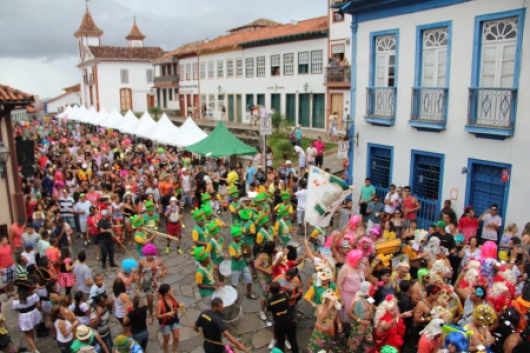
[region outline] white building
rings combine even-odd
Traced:
[[[478,216],[493,203],[497,203],[505,223],[516,222],[521,230],[528,219],[528,187],[526,183],[530,170],[526,154],[530,149],[530,139],[526,133],[530,128],[530,121],[524,116],[530,109],[530,101],[523,98],[529,96],[530,66],[523,64],[522,58],[530,56],[529,33],[525,21],[526,8],[520,0],[441,0],[433,1],[359,0],[333,5],[336,11],[352,14],[351,62],[352,70],[351,107],[355,121],[350,135],[358,134],[358,139],[351,139],[350,167],[353,172],[357,196],[364,179],[369,176],[381,195],[386,192],[390,184],[411,185],[413,194],[420,200],[422,207],[419,218],[423,227],[436,218],[444,200],[451,199],[455,210],[460,215],[465,205],[473,205]]]
[[[81,103],[87,107],[92,106],[99,110],[104,107],[108,109],[119,108],[122,112],[131,109],[136,112],[143,112],[154,105],[154,96],[150,93],[154,75],[151,61],[164,53],[160,47],[144,47],[144,36],[139,29],[135,20],[132,29],[126,38],[127,42],[127,47],[107,46],[101,46],[101,38],[103,31],[97,27],[90,13],[87,9],[79,29],[74,35],[78,39],[79,57],[80,63],[78,64],[81,82]]]
[[[59,113],[64,110],[68,106],[77,105],[81,104],[80,88],[81,86],[80,84],[76,84],[76,85],[62,89],[66,92],[58,96],[47,100],[43,102],[45,111],[45,113]]]
[[[196,116],[200,107],[205,106],[215,119],[221,119],[223,107],[228,121],[239,122],[249,122],[249,108],[254,105],[263,105],[283,114],[292,123],[309,128],[324,129],[326,120],[326,88],[324,84],[324,74],[327,61],[327,48],[328,20],[326,16],[287,24],[279,24],[270,20],[260,19],[243,26],[229,30],[228,34],[192,47],[181,47],[181,52],[174,55],[178,57],[179,91],[179,109],[181,115],[188,115],[191,106]]]

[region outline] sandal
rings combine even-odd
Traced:
[[[248,294],[245,296],[249,299],[256,300],[259,299],[252,293]]]

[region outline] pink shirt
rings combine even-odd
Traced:
[[[14,223],[11,227],[13,234],[11,242],[11,245],[15,247],[21,247],[23,246],[22,241],[22,235],[25,231],[25,226],[20,226],[16,223]]]
[[[7,245],[5,246],[0,246],[0,268],[3,269],[7,268],[13,265],[14,265],[13,256],[11,245]]]
[[[318,155],[323,155],[323,154],[325,147],[325,143],[317,140],[317,141],[314,142],[314,146],[316,147]]]

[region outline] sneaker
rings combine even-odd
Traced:
[[[170,252],[170,247],[166,247],[166,254],[169,254]]]
[[[286,349],[291,350],[291,345],[289,341],[287,340],[285,340],[285,345]]]
[[[252,293],[248,294],[245,296],[249,299],[256,300],[258,299],[256,295]]]
[[[178,254],[182,255],[183,254],[185,253],[179,248],[180,249],[177,249]]]
[[[88,241],[84,241],[84,245],[87,246],[88,245]]]
[[[273,339],[272,339],[268,347],[268,349],[272,350],[275,346],[277,342],[277,340]]]
[[[261,320],[266,321],[266,316],[264,312],[262,311],[260,311],[259,314]]]

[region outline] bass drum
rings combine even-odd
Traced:
[[[223,321],[228,322],[232,322],[236,320],[241,316],[242,310],[238,302],[238,295],[237,291],[234,287],[230,286],[225,286],[215,290],[212,294],[212,300],[216,298],[220,298],[223,302],[224,307],[223,314]]]
[[[227,277],[231,276],[232,272],[231,267],[231,260],[224,260],[220,263],[219,267],[219,271],[222,276]]]

